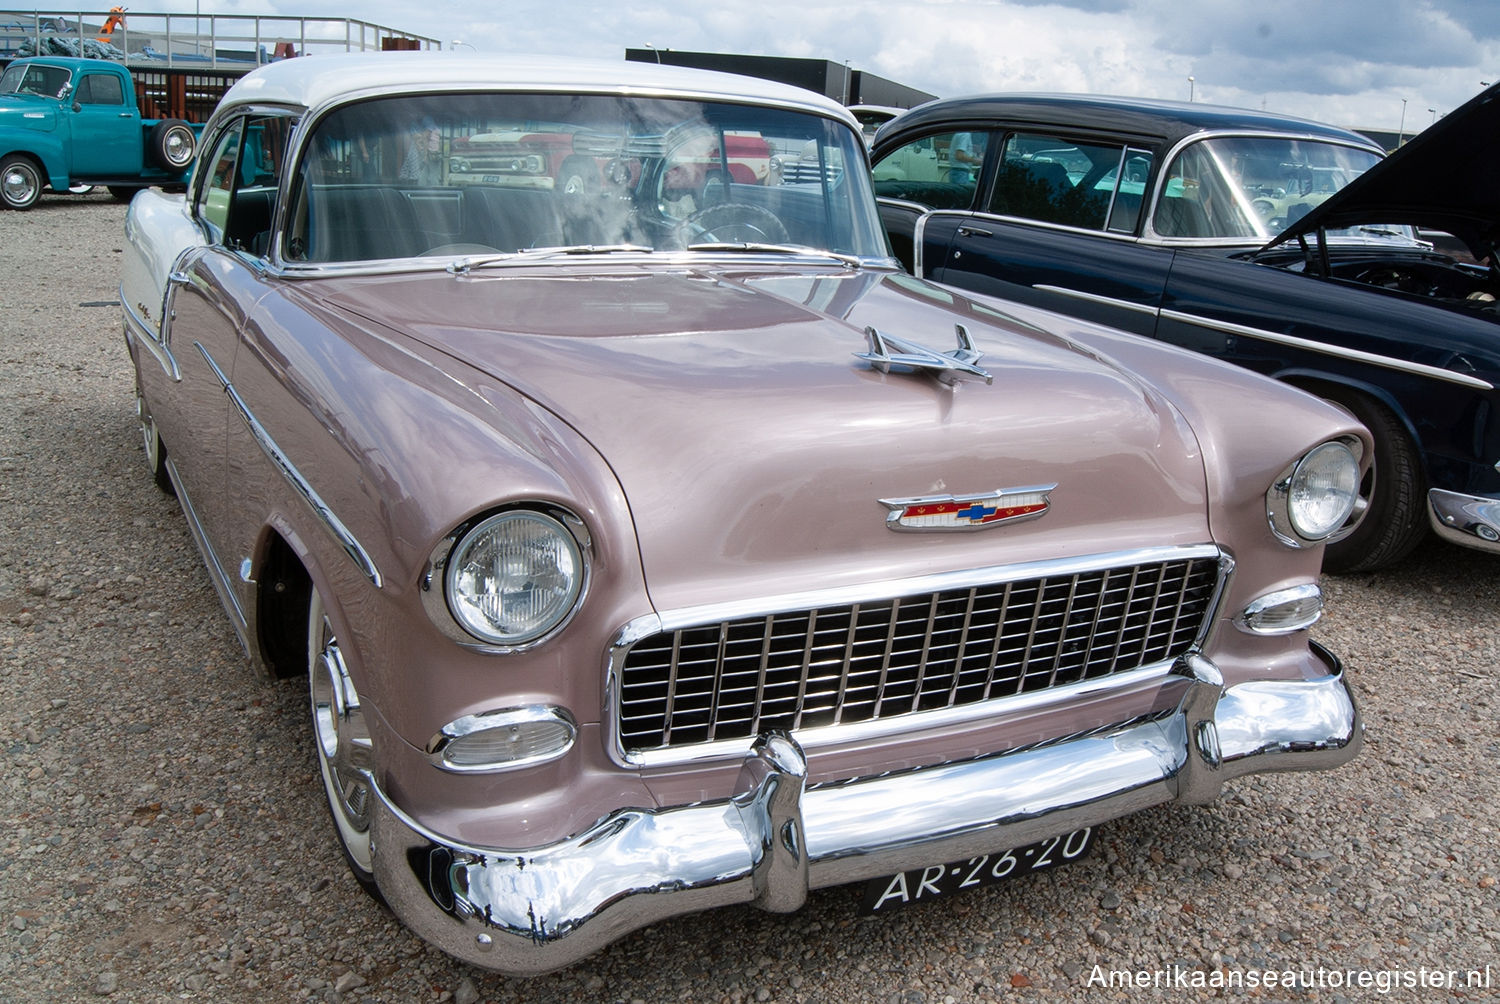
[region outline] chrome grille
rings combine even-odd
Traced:
[[[619,738],[624,752],[633,753],[753,737],[768,729],[800,730],[885,720],[919,712],[958,707],[1104,677],[1179,657],[1199,638],[1212,607],[1220,574],[1216,557],[1194,557],[1037,577],[860,603],[734,619],[650,635],[633,643],[619,661]]]

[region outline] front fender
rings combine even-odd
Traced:
[[[71,183],[68,171],[68,161],[64,154],[64,144],[56,133],[5,128],[0,130],[0,156],[8,156],[12,154],[25,154],[40,162],[47,177],[50,187],[55,191],[65,191]]]

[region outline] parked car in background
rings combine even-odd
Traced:
[[[1163,802],[1204,803],[1243,773],[1336,767],[1360,749],[1361,722],[1337,658],[1311,640],[1323,547],[1350,529],[1369,436],[1349,415],[1312,397],[1220,362],[1030,308],[979,302],[904,274],[889,255],[867,170],[790,185],[762,177],[679,194],[677,169],[704,164],[703,137],[774,136],[828,163],[864,164],[863,137],[845,109],[799,87],[657,65],[390,53],[289,60],[253,71],[229,92],[210,121],[187,194],[144,193],[130,205],[121,292],[147,462],[158,483],[177,494],[226,611],[257,668],[308,680],[312,743],[338,840],[356,878],[424,938],[472,964],[519,974],[565,966],[653,920],[734,902],[790,912],[815,888],[863,881],[871,910],[936,898],[1080,857],[1101,822]],[[436,143],[401,148],[402,136],[517,133],[590,135],[591,156],[632,169],[607,171],[599,191],[413,179]]]
[[[905,110],[895,106],[858,104],[849,106],[849,110],[859,124],[867,142],[872,142],[875,134],[882,125],[900,115]]]
[[[1308,121],[1206,105],[1071,95],[1010,94],[945,100],[922,106],[879,134],[872,153],[881,214],[899,258],[916,276],[1101,322],[1141,335],[1218,356],[1325,397],[1350,410],[1376,434],[1375,462],[1362,487],[1363,527],[1327,550],[1327,568],[1344,572],[1388,566],[1418,545],[1430,527],[1457,544],[1500,553],[1500,343],[1497,276],[1491,267],[1500,221],[1493,167],[1500,103],[1492,89],[1423,132],[1390,158],[1359,134]],[[950,152],[957,144],[981,151],[978,168],[953,177]],[[1431,242],[1440,235],[1455,254],[1439,253]]]
[[[117,198],[128,199],[146,185],[182,184],[193,157],[196,140],[195,127],[179,119],[145,119],[138,110],[132,78],[124,66],[101,59],[58,57],[36,57],[11,61],[0,76],[0,201],[6,208],[24,210],[32,207],[46,188],[61,193],[104,184]]]

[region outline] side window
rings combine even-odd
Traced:
[[[1016,133],[1006,138],[988,209],[993,213],[1088,229],[1132,232],[1139,217],[1145,175],[1140,158],[1145,157],[1144,169],[1149,171],[1149,154],[1134,150],[1127,152],[1122,144],[1082,143],[1051,135]],[[1124,177],[1138,179],[1122,183],[1122,165]]]
[[[86,105],[124,105],[124,94],[120,78],[112,73],[91,73],[81,77],[76,97],[77,102]]]
[[[253,115],[237,120],[215,139],[210,156],[204,162],[208,172],[198,200],[198,216],[209,225],[213,240],[223,246],[261,256],[267,254],[274,206],[284,166],[286,147],[295,120],[287,115]]]
[[[240,150],[243,120],[236,120],[230,127],[221,132],[214,144],[211,155],[205,162],[208,166],[209,172],[201,191],[197,208],[198,217],[210,226],[211,236],[216,243],[222,242],[227,227],[230,203],[233,194]]]
[[[926,136],[908,143],[888,153],[872,168],[877,196],[913,201],[938,209],[964,209],[971,205],[989,137],[985,132],[945,132]]]

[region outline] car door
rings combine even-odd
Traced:
[[[1158,310],[1173,260],[1172,250],[1137,243],[1153,155],[1149,149],[1104,139],[1079,140],[1035,131],[1011,131],[992,147],[977,212],[968,218],[940,213],[926,221],[924,229],[924,267],[927,277],[962,288],[1066,313],[1146,336],[1155,336]]]
[[[70,175],[73,179],[114,178],[138,174],[143,166],[143,131],[132,97],[128,102],[122,78],[116,72],[85,69],[79,73],[75,88],[63,112],[72,116],[72,133]]]
[[[170,407],[156,416],[191,530],[200,541],[216,586],[242,629],[244,620],[229,583],[232,571],[226,558],[227,516],[227,441],[232,404],[226,392],[245,315],[240,290],[245,285],[247,266],[223,245],[229,190],[237,171],[243,122],[235,119],[210,139],[210,154],[201,166],[206,175],[193,194],[190,212],[209,237],[209,244],[189,248],[178,257],[168,278],[164,324],[170,325],[170,340],[182,375]]]

